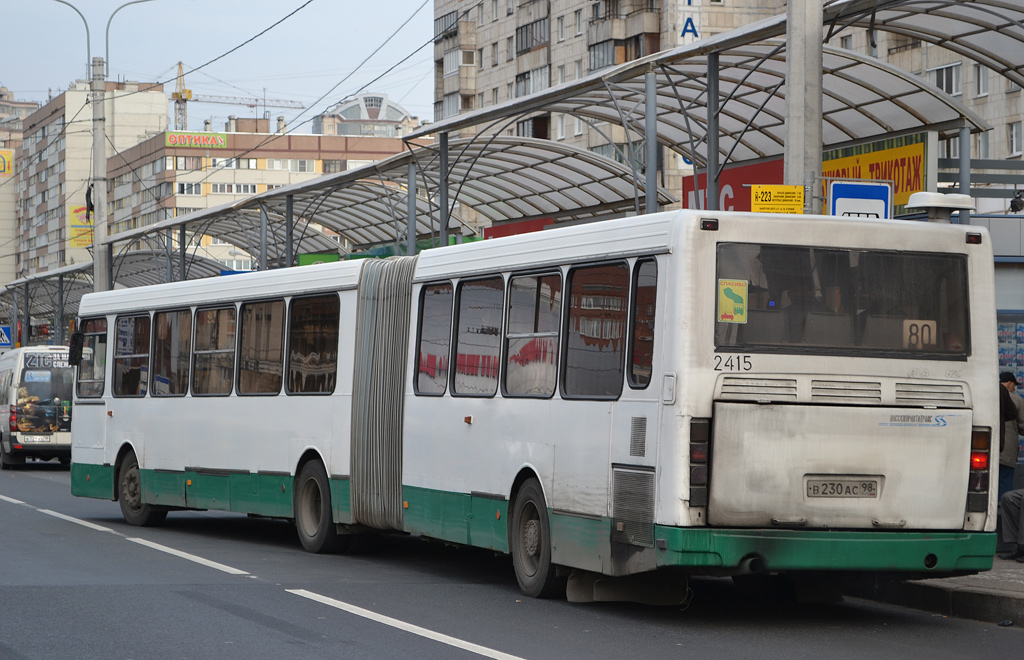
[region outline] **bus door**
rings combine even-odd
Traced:
[[[107,427],[107,402],[105,397],[107,385],[105,381],[107,356],[107,320],[103,318],[83,320],[76,335],[80,335],[82,343],[81,356],[73,355],[78,352],[73,349],[72,362],[77,361],[77,379],[75,385],[75,395],[72,437],[72,463],[83,463],[96,465],[113,464],[113,457],[105,456]]]

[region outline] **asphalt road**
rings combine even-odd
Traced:
[[[571,604],[564,601],[528,599],[520,595],[508,557],[400,536],[381,538],[357,554],[320,556],[303,553],[289,523],[214,512],[172,512],[161,528],[132,528],[122,521],[117,503],[71,497],[68,472],[55,464],[30,464],[25,468],[0,473],[0,659],[5,660],[206,660],[252,660],[404,658],[521,658],[534,660],[575,658],[828,659],[894,657],[902,659],[1017,658],[1024,647],[1023,631],[852,599],[837,605],[803,605],[746,599],[725,579],[692,580],[693,597],[689,607],[660,608],[624,603]]]

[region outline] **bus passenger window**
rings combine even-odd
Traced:
[[[336,383],[339,333],[340,305],[338,295],[332,295],[293,299],[290,308],[287,393],[294,394],[333,393]]]
[[[107,335],[107,320],[103,318],[82,320],[80,329],[84,336],[82,358],[77,370],[77,394],[82,398],[103,396],[105,374]]]
[[[280,394],[283,377],[284,335],[285,325],[284,300],[242,304],[241,311],[240,350],[238,394]]]
[[[188,390],[191,340],[191,314],[189,309],[169,312],[159,312],[154,315],[154,331],[152,380],[150,389],[152,396],[180,396],[186,394]]]
[[[504,287],[501,276],[488,279],[464,282],[459,285],[457,330],[456,337],[456,367],[453,382],[453,393],[491,397],[497,390],[501,327],[503,309]]]
[[[629,380],[630,386],[636,389],[643,389],[650,383],[652,371],[657,285],[657,262],[651,259],[639,261],[635,269],[633,304],[632,331],[630,341],[630,357]]]
[[[415,389],[417,394],[426,395],[440,395],[445,392],[447,383],[452,313],[453,290],[451,284],[436,284],[423,287],[421,294]]]
[[[511,278],[509,290],[509,306],[505,371],[504,394],[508,396],[522,396],[551,397],[554,393],[557,379],[559,322],[561,310],[561,276],[557,274],[536,275]]]
[[[150,335],[150,318],[147,314],[138,316],[118,317],[116,321],[116,339],[113,369],[113,395],[118,396],[134,397],[145,396],[147,388],[149,365]]]
[[[629,272],[626,264],[619,263],[592,267],[577,268],[571,271],[569,283],[570,293],[569,317],[565,341],[566,361],[564,380],[564,394],[569,397],[616,398],[621,394],[623,377],[629,283]]]
[[[196,311],[195,356],[192,385],[193,395],[229,395],[232,390],[234,376],[236,311],[234,307],[217,308]]]

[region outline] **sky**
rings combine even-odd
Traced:
[[[185,85],[195,95],[277,99],[301,103],[306,110],[280,107],[257,108],[192,101],[188,105],[189,130],[202,130],[204,120],[212,120],[213,130],[222,130],[228,116],[253,117],[268,111],[272,121],[283,115],[295,133],[309,133],[313,116],[359,91],[383,93],[422,121],[433,119],[433,3],[429,0],[150,0],[135,4],[122,0],[68,0],[85,17],[91,42],[87,48],[86,25],[73,8],[55,0],[0,0],[7,65],[0,66],[0,85],[8,87],[15,99],[42,102],[66,89],[72,81],[87,78],[87,53],[102,58],[109,49],[108,79],[164,83],[168,98],[175,88],[178,62],[184,63]],[[168,105],[169,127],[173,129],[173,106]],[[109,20],[109,45],[105,36]]]

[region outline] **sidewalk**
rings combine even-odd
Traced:
[[[1024,627],[1024,563],[999,559],[997,555],[992,570],[971,576],[901,582],[878,582],[873,585],[857,585],[846,588],[846,596],[862,598],[933,612],[944,615],[998,623],[1010,620],[1014,626]]]

